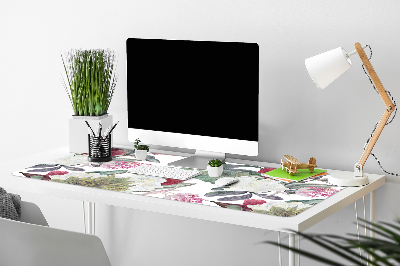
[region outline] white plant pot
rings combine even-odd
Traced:
[[[209,165],[207,167],[208,175],[211,177],[218,177],[222,175],[223,171],[223,165],[222,165],[218,167],[213,167]]]
[[[146,160],[147,156],[147,150],[135,150],[135,156],[137,160]]]
[[[88,127],[85,122],[85,120],[87,121],[95,133],[96,135],[96,129],[98,128],[99,122],[102,124],[102,132],[104,132],[108,127],[113,125],[113,119],[112,115],[107,114],[102,116],[72,116],[72,119],[69,119],[69,151],[72,153],[88,153]],[[111,148],[113,143],[111,138]]]

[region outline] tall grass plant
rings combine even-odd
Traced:
[[[62,82],[69,98],[75,115],[78,116],[100,116],[106,114],[108,110],[115,88],[118,77],[116,73],[116,60],[115,53],[109,49],[105,50],[98,49],[96,50],[88,50],[72,49],[61,56],[67,79],[67,84],[62,78]]]

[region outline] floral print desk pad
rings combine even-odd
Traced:
[[[243,164],[225,163],[222,177],[215,178],[209,176],[205,169],[200,175],[185,181],[158,177],[151,177],[130,173],[129,169],[144,164],[158,164],[165,165],[184,157],[154,153],[148,153],[146,161],[139,161],[135,159],[134,150],[112,148],[113,161],[103,163],[93,163],[88,161],[87,154],[72,154],[46,163],[35,165],[13,173],[12,175],[37,179],[49,182],[56,182],[97,188],[166,199],[244,211],[284,217],[294,216],[304,211],[344,188],[331,185],[327,183],[327,172],[320,173],[298,182],[286,179],[269,176],[268,172],[276,169],[266,167]],[[226,187],[217,187],[214,181],[227,176],[239,178],[239,182]]]

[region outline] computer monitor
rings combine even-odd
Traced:
[[[206,169],[208,160],[216,158],[225,159],[225,153],[252,156],[258,155],[259,115],[259,48],[257,43],[177,40],[149,39],[128,38],[126,43],[127,61],[128,141],[134,142],[138,138],[144,143],[148,144],[191,149],[196,149],[195,155],[182,161],[174,162],[173,165],[200,169]]]

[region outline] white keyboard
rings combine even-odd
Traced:
[[[199,175],[201,174],[201,172],[197,170],[191,170],[174,167],[167,166],[153,165],[142,165],[135,168],[133,168],[129,169],[129,172],[144,175],[161,177],[182,180],[186,180]]]

